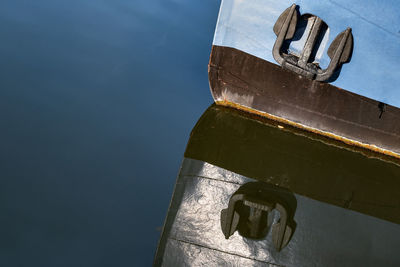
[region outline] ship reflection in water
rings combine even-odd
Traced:
[[[400,166],[398,160],[353,147],[228,108],[212,105],[202,116],[191,133],[155,259],[155,266],[203,265],[208,266],[315,266],[400,266],[400,255],[398,251],[400,244]]]

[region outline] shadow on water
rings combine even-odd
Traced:
[[[212,105],[203,115],[193,130],[185,153],[185,157],[202,160],[239,174],[286,188],[298,194],[377,217],[400,224],[400,209],[397,189],[400,185],[400,164],[399,160],[370,151],[354,147],[287,126],[283,126],[273,121],[250,115],[244,112],[216,105]]]

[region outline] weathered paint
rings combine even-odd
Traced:
[[[400,150],[400,109],[386,104],[383,116],[380,109],[381,103],[377,101],[355,94],[329,84],[310,80],[269,62],[234,48],[213,46],[209,66],[209,79],[211,91],[215,101],[220,104],[232,106],[264,116],[350,144],[367,148],[372,150],[399,158]]]

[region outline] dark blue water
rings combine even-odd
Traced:
[[[212,101],[208,86],[207,66],[219,5],[217,0],[190,1],[184,0],[111,0],[42,0],[38,1],[2,0],[0,11],[0,243],[0,266],[142,266],[151,264],[185,147],[190,131],[201,114]]]

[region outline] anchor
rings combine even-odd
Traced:
[[[272,51],[274,59],[284,68],[288,69],[308,78],[320,81],[329,81],[338,70],[340,70],[342,64],[349,62],[352,54],[353,46],[353,42],[352,29],[349,27],[338,35],[331,44],[327,52],[327,53],[331,60],[327,68],[322,70],[317,63],[313,63],[311,55],[318,47],[317,41],[321,34],[321,29],[325,23],[322,19],[314,15],[310,15],[309,20],[311,30],[308,33],[307,39],[300,56],[290,54],[284,49],[285,43],[293,38],[295,34],[298,22],[299,15],[296,4],[294,4],[282,13],[274,25],[273,29],[277,37]]]

